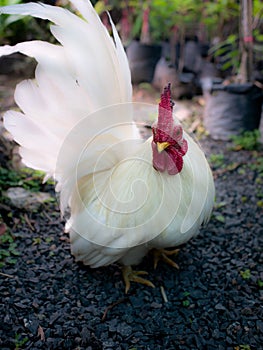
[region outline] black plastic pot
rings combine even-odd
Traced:
[[[178,74],[176,68],[167,62],[164,57],[160,57],[162,58],[157,62],[155,69],[154,76],[152,81],[152,85],[162,93],[164,87],[169,83],[171,83],[172,94],[172,98],[176,99],[176,100],[184,98],[192,98],[196,90],[194,83],[194,79],[195,77],[193,73],[184,73]]]
[[[34,60],[19,53],[15,53],[15,54],[0,57],[0,74],[7,75],[16,75],[21,74],[22,71],[24,75],[28,77],[33,77],[36,64],[35,60]]]
[[[179,80],[177,72],[175,67],[174,67],[163,57],[161,57],[158,61],[156,65],[152,82],[152,85],[156,88],[161,91],[163,91],[164,86],[165,86],[169,83],[171,83],[172,89],[179,84]]]
[[[251,83],[247,84],[232,84],[225,86],[221,84],[217,85],[213,85],[211,93],[212,94],[206,95],[206,104],[204,116],[204,123],[212,138],[223,140],[229,140],[232,135],[237,135],[246,130],[253,130],[259,128],[262,109],[263,95],[263,91]]]
[[[151,82],[153,78],[154,71],[156,64],[160,57],[162,48],[158,45],[149,45],[143,44],[138,41],[132,41],[130,45],[128,46],[126,51],[128,59],[131,72],[132,81],[134,84],[138,84],[142,82]]]

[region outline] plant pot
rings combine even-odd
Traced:
[[[164,85],[165,87],[168,83],[172,83],[171,84],[172,89],[179,84],[179,80],[177,72],[175,67],[174,67],[163,57],[161,57],[158,61],[156,65],[152,82],[152,85],[157,89],[161,91],[163,91]]]
[[[131,72],[132,83],[137,84],[143,82],[147,82],[151,83],[154,73],[155,66],[161,55],[161,46],[157,45],[151,45],[143,44],[138,41],[132,41],[130,45],[128,46],[126,51],[128,59]]]
[[[21,74],[21,71],[27,77],[33,77],[36,64],[35,60],[34,60],[19,53],[15,53],[15,54],[0,57],[0,74],[7,75],[16,75]]]
[[[229,140],[232,135],[239,135],[244,131],[258,129],[260,124],[263,98],[263,91],[251,83],[246,84],[231,84],[226,86],[222,85],[213,85],[211,94],[206,95],[206,104],[204,114],[204,125],[209,132],[212,138],[222,140]]]
[[[169,83],[171,83],[172,97],[177,100],[184,98],[191,98],[194,96],[196,89],[194,83],[194,75],[191,73],[184,73],[178,74],[176,68],[167,62],[162,56],[156,65],[153,79],[151,84],[162,93],[164,87]]]

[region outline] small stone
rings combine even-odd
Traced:
[[[224,311],[227,309],[220,303],[218,303],[215,307],[215,309],[220,311]]]
[[[162,304],[156,302],[152,302],[151,305],[152,308],[157,309],[162,308]]]
[[[43,203],[48,201],[52,198],[50,194],[42,192],[32,192],[21,187],[10,187],[6,192],[7,199],[8,197],[12,204],[12,205],[19,209],[26,209],[30,211],[38,210]]]
[[[28,307],[27,305],[20,302],[16,302],[18,303],[14,303],[15,306],[19,308],[24,309]]]
[[[213,333],[212,334],[212,335],[214,339],[219,339],[220,337],[220,333],[219,329],[214,329]]]
[[[88,330],[88,328],[84,326],[81,331],[82,345],[86,345],[88,343],[91,336],[90,330]]]
[[[126,323],[122,323],[117,326],[117,334],[118,332],[121,336],[126,337],[130,336],[132,333],[132,327],[126,324]]]
[[[36,335],[38,330],[39,324],[38,320],[34,319],[26,319],[25,317],[24,321],[24,325],[31,333],[35,335],[35,333]]]
[[[259,320],[257,321],[256,322],[256,326],[258,330],[262,333],[263,333],[263,321]]]

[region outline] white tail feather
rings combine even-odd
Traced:
[[[62,8],[36,3],[31,3],[4,7],[0,9],[0,13],[29,15],[52,21],[51,31],[61,45],[56,45],[40,41],[35,41],[20,43],[12,47],[7,45],[0,48],[0,56],[18,52],[35,58],[38,62],[35,81],[28,80],[21,83],[16,87],[15,100],[23,113],[7,112],[4,118],[5,127],[12,133],[15,139],[22,147],[21,151],[24,162],[32,167],[44,170],[56,176],[58,180],[69,178],[79,156],[85,146],[103,130],[106,130],[107,140],[104,146],[108,147],[114,141],[121,139],[139,137],[132,124],[132,114],[130,108],[122,108],[121,114],[116,115],[111,112],[107,114],[98,113],[95,120],[91,115],[105,107],[131,102],[132,92],[130,74],[127,59],[118,34],[112,22],[114,42],[106,30],[89,1],[74,0],[70,2],[82,13],[83,19]],[[101,153],[101,146],[99,141],[93,142],[90,152],[96,153],[97,147]],[[76,126],[85,118],[89,118],[89,123],[85,123],[86,130],[81,130]],[[124,128],[113,128],[113,123],[129,125]],[[92,172],[96,159],[89,162],[90,168],[87,172]],[[72,133],[70,137],[72,143],[68,147],[65,139]],[[60,147],[65,147],[66,151],[64,157]],[[92,154],[88,159],[94,158]]]

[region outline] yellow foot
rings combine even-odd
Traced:
[[[145,271],[133,271],[132,267],[130,266],[125,266],[122,268],[122,272],[125,284],[125,293],[127,294],[130,288],[130,282],[135,282],[139,283],[155,288],[155,287],[152,282],[151,282],[148,280],[141,277],[139,276],[141,275],[145,275],[149,274]]]
[[[158,262],[161,260],[177,269],[179,269],[179,266],[171,259],[167,256],[176,255],[177,255],[179,251],[179,249],[170,250],[162,249],[153,249],[154,259],[154,269],[156,269]]]

